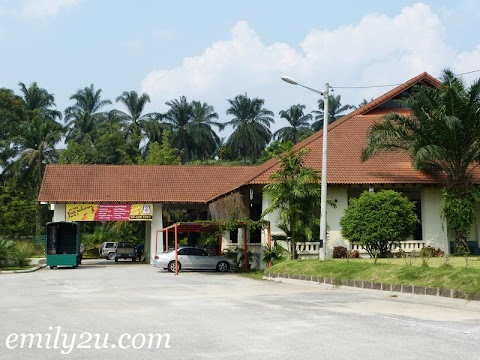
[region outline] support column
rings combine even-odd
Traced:
[[[163,233],[159,231],[157,235],[157,230],[161,230],[163,227],[163,219],[162,215],[163,205],[161,204],[153,204],[153,213],[150,230],[150,246],[145,248],[150,250],[146,257],[149,261],[149,263],[153,263],[154,257],[156,252],[164,252],[163,241]]]
[[[66,204],[64,203],[57,203],[55,204],[51,204],[49,205],[54,207],[53,208],[54,212],[52,221],[55,222],[66,221]]]

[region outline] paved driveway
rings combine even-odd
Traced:
[[[461,300],[391,293],[350,288],[337,288],[325,285],[255,281],[232,274],[220,274],[213,272],[181,272],[179,276],[155,269],[151,265],[87,261],[77,269],[44,269],[33,273],[0,275],[0,359],[290,359],[478,359],[480,355],[480,303]]]

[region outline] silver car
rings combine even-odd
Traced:
[[[197,247],[180,247],[178,250],[178,263],[179,269],[200,270],[214,270],[222,272],[227,272],[228,270],[236,268],[236,263],[231,259],[221,256],[210,256],[205,249]],[[170,272],[176,272],[175,261],[175,250],[173,249],[165,252],[156,254],[154,260],[153,266],[167,270]]]

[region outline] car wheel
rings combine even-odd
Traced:
[[[227,272],[229,269],[229,264],[226,262],[224,261],[222,261],[217,264],[216,270],[220,272]]]
[[[109,260],[114,260],[115,258],[115,253],[108,253],[107,258]]]
[[[175,261],[171,261],[168,265],[168,271],[171,272],[176,272],[176,270]],[[178,263],[178,270],[182,269],[181,268],[181,265],[179,261]]]
[[[50,266],[50,269],[53,269],[57,266]]]

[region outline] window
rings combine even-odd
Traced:
[[[208,256],[208,254],[205,250],[201,249],[192,249],[194,253],[195,256]]]
[[[230,239],[231,243],[238,243],[238,229],[230,231]]]

